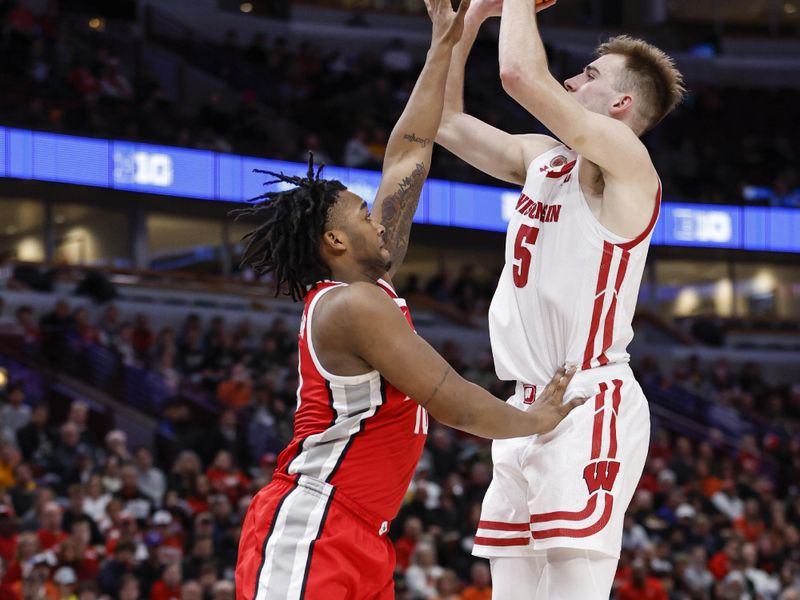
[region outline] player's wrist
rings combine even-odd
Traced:
[[[526,429],[530,432],[526,435],[535,435],[543,432],[545,428],[541,417],[535,409],[523,412],[526,422]]]
[[[474,11],[470,11],[465,15],[464,26],[464,33],[467,33],[468,31],[477,32],[486,20],[493,16],[490,12]]]
[[[429,64],[437,62],[445,61],[449,62],[451,58],[454,46],[454,43],[450,42],[445,39],[439,39],[437,40],[433,40],[427,53],[426,62]]]

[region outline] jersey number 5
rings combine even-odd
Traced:
[[[539,228],[521,225],[516,236],[514,247],[514,254],[515,262],[513,270],[513,279],[516,287],[521,288],[525,287],[528,281],[529,274],[532,256],[529,247],[535,245],[539,232]]]

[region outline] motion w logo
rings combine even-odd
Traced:
[[[613,487],[621,465],[618,461],[601,460],[588,464],[584,470],[584,479],[587,485],[590,495],[596,493],[600,488],[610,492]]]

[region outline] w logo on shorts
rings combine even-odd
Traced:
[[[583,463],[583,478],[588,490],[585,506],[581,508],[577,503],[566,510],[554,510],[532,513],[530,517],[531,531],[534,541],[542,541],[557,538],[587,538],[602,532],[610,520],[614,509],[615,495],[613,491],[622,466],[618,457],[617,420],[622,399],[622,380],[613,379],[611,394],[607,382],[600,382],[598,392],[594,400],[594,413],[583,416],[581,436],[591,431],[591,436],[588,440],[590,452],[587,464],[578,458],[575,463],[575,475],[569,489],[574,490],[576,498],[582,498],[580,479],[580,470]]]
[[[589,494],[593,494],[602,488],[604,490],[610,492],[613,488],[617,476],[619,472],[620,466],[619,461],[602,460],[588,464],[584,469],[583,476],[588,488]]]

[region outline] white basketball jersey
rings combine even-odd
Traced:
[[[574,365],[583,370],[611,363],[628,362],[629,356],[626,349],[633,336],[631,325],[652,231],[658,216],[661,192],[660,185],[651,222],[643,233],[633,240],[622,238],[603,227],[593,215],[580,189],[579,172],[580,158],[575,151],[561,145],[537,157],[529,166],[525,184],[509,222],[505,250],[505,264],[489,312],[490,337],[498,378],[538,385],[546,384],[559,367]]]

